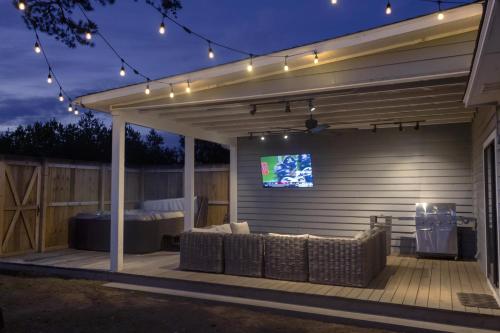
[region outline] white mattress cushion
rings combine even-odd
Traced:
[[[142,204],[142,209],[146,211],[184,211],[184,198],[170,198],[172,199],[149,200],[144,201]],[[195,211],[197,211],[197,199],[195,196]]]

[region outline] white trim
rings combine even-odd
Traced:
[[[194,218],[195,214],[194,199],[195,194],[194,193],[195,171],[194,167],[195,161],[195,141],[194,137],[189,136],[185,136],[184,139],[184,230],[187,231],[194,227]]]
[[[325,308],[262,300],[256,299],[205,293],[146,286],[112,282],[104,284],[105,287],[115,288],[136,291],[196,299],[257,307],[296,312],[315,315],[319,315],[334,318],[339,318],[357,321],[373,322],[378,324],[393,325],[412,328],[419,330],[429,330],[446,332],[465,333],[493,333],[498,331],[486,329],[466,327],[456,325],[437,323],[426,321],[401,318],[394,316],[388,316]]]
[[[236,223],[238,220],[238,190],[237,179],[238,169],[237,165],[238,161],[237,152],[237,140],[234,140],[234,143],[231,144],[229,148],[230,152],[230,163],[229,184],[230,188],[229,189],[229,221],[232,223]]]
[[[497,0],[493,0],[491,1],[487,1],[487,7],[484,14],[484,17],[475,56],[470,75],[469,82],[467,86],[463,101],[467,108],[471,106],[472,92],[473,88],[476,84],[477,78],[477,73],[480,61],[483,57],[484,46],[490,27],[491,22],[495,8],[498,2]]]

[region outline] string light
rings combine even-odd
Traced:
[[[386,15],[390,15],[392,12],[392,8],[390,2],[391,1],[388,1],[386,6],[386,10],[385,11]]]
[[[71,103],[68,105],[68,112],[73,112],[73,107]]]
[[[18,0],[18,6],[19,10],[24,11],[26,9],[26,5],[24,1],[20,0],[19,2]]]
[[[284,67],[284,71],[289,71],[289,67],[287,63],[287,60],[288,56],[286,56],[285,59]]]
[[[250,56],[250,58],[249,62],[247,66],[247,70],[248,72],[252,72],[253,70],[253,56]]]
[[[79,113],[79,111],[75,105],[74,110],[74,115],[78,115]]]
[[[442,13],[441,4],[443,2],[438,0],[437,2],[438,8],[438,12],[437,19],[439,20],[443,20],[444,18],[444,14]]]
[[[337,3],[337,0],[331,0],[331,4],[334,5],[338,4]]]
[[[62,89],[60,86],[60,92],[58,98],[60,102],[63,102],[64,101],[64,97],[62,93]]]
[[[162,20],[162,21],[159,28],[159,33],[163,35],[163,33],[164,35],[166,31],[166,27],[164,23],[164,20]]]
[[[208,46],[208,57],[211,59],[215,58],[213,57],[215,56],[213,51],[211,47],[211,43],[209,41]]]
[[[314,51],[314,64],[318,64],[319,63],[319,59],[317,51]]]
[[[86,40],[90,40],[92,39],[92,35],[90,31],[87,31],[85,35]]]
[[[173,85],[171,83],[170,86],[170,95],[169,93],[170,98],[174,98],[175,94],[174,93]]]
[[[119,75],[123,77],[127,74],[126,73],[124,65],[124,60],[122,60],[122,63],[119,74],[121,74]]]
[[[37,40],[34,45],[34,50],[36,54],[37,52],[37,54],[41,53],[41,48],[39,43],[38,40]]]
[[[190,81],[188,79],[187,82],[186,93],[191,93]]]
[[[51,72],[51,70],[49,67],[49,72],[47,78],[47,82],[48,84],[52,84],[53,80]]]
[[[151,91],[150,90],[149,82],[146,86],[145,90],[145,94],[148,95],[149,95]]]

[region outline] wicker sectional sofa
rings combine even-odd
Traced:
[[[295,281],[308,281],[314,283],[361,287],[367,286],[372,279],[383,270],[386,264],[385,232],[379,229],[374,229],[361,239],[347,238],[328,238],[303,235],[303,236],[248,234],[231,234],[200,232],[186,232],[181,235],[180,250],[180,269],[187,270],[220,273]]]

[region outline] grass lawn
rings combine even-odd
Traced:
[[[237,306],[217,304],[195,300],[177,299],[169,296],[157,295],[107,288],[102,286],[102,282],[45,278],[0,275],[0,305],[3,309],[4,315],[5,327],[2,333],[19,332],[38,332],[63,333],[78,332],[160,332],[164,333],[183,332],[284,332],[288,333],[299,332],[388,332],[380,330],[352,327],[273,314]]]

